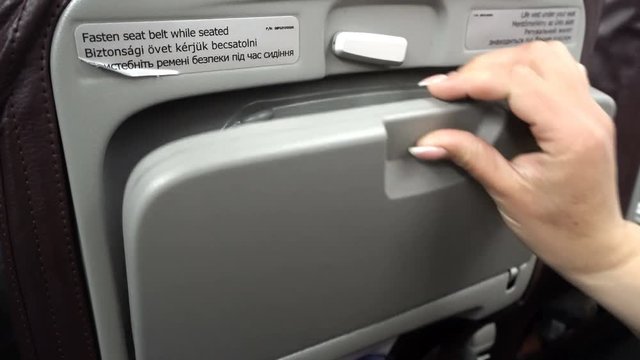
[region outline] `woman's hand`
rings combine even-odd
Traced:
[[[640,256],[639,240],[630,233],[637,232],[635,225],[624,221],[619,205],[617,188],[614,125],[610,118],[590,96],[588,79],[584,67],[575,61],[564,45],[558,42],[534,42],[517,47],[495,51],[478,57],[450,75],[439,75],[423,80],[422,85],[426,85],[434,96],[447,101],[467,97],[481,100],[496,100],[507,99],[511,109],[517,117],[528,123],[541,151],[522,155],[510,160],[505,159],[496,149],[471,133],[449,129],[435,131],[424,136],[411,151],[417,158],[428,160],[450,159],[467,171],[482,184],[494,200],[506,223],[529,247],[547,263],[569,278],[607,271],[621,267]]]

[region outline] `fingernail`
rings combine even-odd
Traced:
[[[418,86],[425,87],[442,82],[448,79],[448,76],[444,74],[437,74],[439,75],[434,75],[426,78],[422,80],[418,83]]]
[[[424,160],[437,160],[442,159],[446,157],[448,153],[446,149],[436,146],[415,146],[408,149],[409,153],[415,157]]]

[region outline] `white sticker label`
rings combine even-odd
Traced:
[[[481,50],[513,46],[527,42],[538,40],[550,41],[555,40],[568,44],[576,42],[578,33],[578,23],[581,19],[579,8],[531,8],[523,9],[475,10],[471,12],[467,27],[466,48],[470,50]]]
[[[289,64],[295,63],[299,56],[299,24],[297,18],[292,16],[188,20],[180,21],[164,21],[82,24],[77,27],[75,33],[76,46],[79,59],[89,64],[119,73],[126,76],[157,76]]]

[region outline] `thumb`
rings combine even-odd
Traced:
[[[504,157],[492,146],[480,138],[466,131],[451,129],[442,129],[429,133],[419,140],[416,146],[409,149],[410,153],[418,159],[429,160],[449,159],[465,170],[486,188],[491,195],[500,195],[513,194],[520,182],[518,173]]]

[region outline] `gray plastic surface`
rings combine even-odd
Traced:
[[[124,259],[120,229],[110,228],[108,200],[121,195],[107,192],[110,179],[104,168],[105,157],[111,136],[122,123],[134,114],[152,105],[179,98],[270,84],[285,83],[322,78],[331,74],[384,70],[378,67],[339,60],[327,50],[332,35],[338,30],[379,32],[406,37],[409,41],[409,52],[403,68],[446,66],[458,66],[479,52],[463,50],[465,23],[470,10],[474,8],[496,8],[560,6],[584,7],[581,0],[525,0],[387,1],[378,1],[374,4],[357,0],[278,1],[276,5],[267,1],[255,2],[220,0],[187,0],[178,2],[151,0],[72,0],[57,25],[51,51],[51,70],[56,106],[77,222],[78,231],[102,359],[125,360],[133,350],[127,343],[129,328]],[[101,22],[263,16],[292,14],[300,20],[300,60],[292,65],[224,71],[157,78],[131,79],[81,63],[77,58],[73,35],[76,26],[83,23]],[[572,54],[579,56],[582,44],[578,42],[571,47]],[[145,142],[145,137],[130,140]],[[581,23],[580,36],[585,32]]]
[[[474,333],[468,341],[467,345],[474,353],[479,355],[491,349],[496,342],[497,328],[495,323],[490,323],[485,325]]]
[[[635,186],[627,213],[627,219],[631,220],[639,224],[640,224],[640,171],[637,177]]]
[[[137,360],[215,357],[250,360],[279,358],[400,314],[526,263],[532,254],[506,228],[488,196],[475,184],[450,165],[428,165],[415,160],[406,150],[420,134],[440,127],[453,127],[475,132],[510,156],[522,150],[508,140],[505,110],[489,104],[449,104],[433,99],[421,99],[291,117],[193,136],[162,146],[143,159],[130,175],[123,204],[123,225],[132,326]],[[484,297],[468,300],[477,308],[490,307]],[[451,315],[466,310],[451,303]],[[506,286],[499,294],[506,296]]]
[[[406,312],[400,315],[336,338],[280,359],[281,360],[319,360],[334,359],[354,348],[363,347],[385,337],[389,333],[402,333],[428,323],[432,323],[456,314],[479,319],[507,306],[521,297],[532,275],[535,259],[533,258],[527,263],[522,265],[516,286],[510,291],[505,292],[508,280],[508,275],[504,274],[494,277],[442,298]]]

